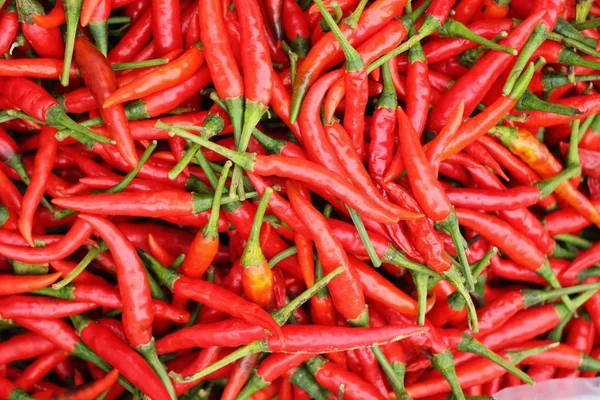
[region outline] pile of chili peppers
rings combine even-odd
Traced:
[[[0,399],[296,399],[484,399],[507,387],[553,379],[597,376],[600,365],[600,0],[0,0]]]

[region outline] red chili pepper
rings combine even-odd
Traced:
[[[57,349],[58,350],[51,351],[40,356],[26,368],[23,372],[15,381],[16,385],[25,391],[30,391],[35,384],[41,380],[55,368],[60,363],[68,359],[68,355],[63,350]],[[114,380],[115,382],[117,377],[116,376]]]
[[[107,362],[118,370],[129,381],[147,395],[155,396],[161,399],[169,399],[170,396],[165,387],[149,365],[144,360],[141,356],[131,349],[131,347],[117,336],[108,328],[96,322],[88,321],[79,315],[72,318],[83,342],[100,355]]]
[[[310,27],[309,29],[307,18],[298,4],[292,0],[283,0],[283,16],[282,25],[286,36],[290,42],[290,46],[300,59],[303,59],[308,53],[311,45],[310,38]]]
[[[154,316],[147,277],[142,264],[132,245],[114,224],[100,217],[82,214],[78,217],[89,224],[100,233],[106,242],[117,265],[117,278],[120,283],[119,287],[123,303],[123,316],[126,335],[130,343],[144,353],[147,347],[152,347],[152,335],[151,326]]]
[[[57,131],[52,128],[47,126],[42,129],[40,142],[42,147],[40,151],[36,154],[34,169],[28,188],[23,198],[21,214],[19,218],[19,230],[30,246],[34,247],[34,243],[32,237],[32,230],[35,212],[38,205],[43,196],[48,175],[51,173],[53,166],[58,143],[54,136]]]
[[[507,96],[502,96],[489,106],[482,112],[464,123],[459,129],[450,145],[445,148],[442,157],[443,160],[457,153],[486,133],[489,130],[514,107],[518,99],[524,92],[528,83],[533,75],[535,65],[531,64],[514,86],[513,91]]]
[[[325,219],[317,210],[312,207],[309,201],[302,196],[296,184],[288,180],[287,187],[290,201],[298,216],[302,220],[309,231],[315,243],[325,273],[330,273],[340,265],[344,266],[344,271],[340,277],[330,284],[331,293],[336,309],[349,321],[357,325],[363,325],[367,323],[368,313],[362,291],[359,285],[358,278],[355,271],[350,265],[346,254],[338,240],[332,235]]]
[[[259,354],[253,354],[243,358],[237,362],[232,373],[229,378],[221,396],[222,399],[236,399],[245,384],[248,380],[254,368],[259,360]]]
[[[516,157],[513,156],[508,149],[498,143],[487,136],[482,136],[478,141],[485,146],[485,147],[490,153],[511,175],[511,177],[518,181],[522,185],[527,184],[531,184],[540,180],[539,176],[528,166]],[[545,208],[551,207],[556,201],[554,195],[551,195],[539,202]]]
[[[519,186],[499,191],[469,188],[452,188],[445,190],[449,198],[454,206],[481,210],[486,211],[511,210],[532,206],[556,189],[556,187],[577,174],[578,170],[566,170],[554,177],[544,181],[540,181],[533,185],[529,186]]]
[[[365,63],[360,55],[349,43],[344,34],[336,24],[332,17],[326,10],[322,2],[315,2],[320,9],[324,19],[338,42],[346,58],[346,68],[344,78],[344,83],[346,91],[345,102],[344,127],[352,140],[353,145],[358,154],[362,157],[364,150],[364,112],[368,100],[367,83],[367,74]]]
[[[76,251],[79,247],[85,243],[92,234],[93,230],[86,222],[75,222],[67,234],[57,241],[42,248],[29,248],[22,245],[0,244],[0,254],[9,258],[32,264],[50,262],[63,259]]]
[[[14,6],[9,5],[5,10],[3,10],[0,16],[0,29],[3,33],[2,37],[0,40],[0,54],[4,54],[8,51],[16,36],[18,32],[19,25],[18,16]]]
[[[596,332],[593,322],[589,321],[582,317],[574,318],[567,337],[566,344],[570,346],[574,349],[586,355],[590,353],[592,349],[595,340]],[[577,377],[581,374],[579,371],[571,369],[559,369],[556,375],[557,378],[568,378]]]
[[[179,1],[167,0],[154,0],[151,2],[152,18],[152,32],[155,45],[155,55],[161,56],[173,50],[183,48],[183,39],[180,18],[181,10]]]
[[[47,92],[44,89],[33,82],[24,78],[6,78],[0,77],[0,94],[4,95],[11,103],[18,107],[23,111],[33,117],[54,126],[64,127],[86,135],[96,136],[89,130],[80,126],[67,116],[65,112],[58,102]],[[98,138],[106,142],[107,140],[103,138]]]
[[[306,147],[306,151],[312,161],[319,163],[340,176],[344,176],[345,172],[336,156],[333,147],[325,134],[320,118],[320,110],[323,99],[329,87],[341,78],[343,73],[340,69],[325,75],[321,78],[312,86],[305,99],[303,105],[298,123],[301,131],[304,144]]]
[[[8,207],[15,214],[19,215],[21,211],[22,201],[22,195],[14,184],[6,175],[1,169],[0,172],[0,185],[3,189],[0,193],[0,199],[1,203]]]
[[[396,128],[396,115],[397,99],[392,82],[392,79],[388,62],[382,66],[383,85],[384,83],[383,91],[378,101],[376,110],[375,110],[371,119],[370,133],[371,139],[369,146],[368,159],[369,173],[377,178],[382,178],[393,159],[394,143]]]
[[[307,366],[319,384],[329,390],[335,393],[339,390],[341,384],[344,388],[343,397],[354,400],[365,399],[383,399],[382,395],[378,392],[376,388],[364,381],[358,376],[347,371],[333,363],[319,356],[308,361]]]
[[[224,289],[209,282],[199,280],[186,277],[178,274],[152,262],[150,256],[146,254],[142,255],[147,264],[163,283],[167,285],[173,292],[181,296],[189,298],[204,304],[208,307],[225,312],[235,317],[243,319],[251,324],[255,324],[267,329],[278,336],[282,335],[280,329],[271,316],[255,304],[249,302],[234,294]]]
[[[80,20],[80,24],[84,27],[87,26],[90,22],[95,9],[99,7],[102,1],[103,0],[85,0],[82,4]]]
[[[556,299],[563,295],[576,293],[587,290],[593,289],[597,284],[568,287],[563,289],[556,289],[549,291],[531,290],[509,291],[497,299],[481,308],[478,312],[480,327],[480,331],[479,336],[482,336],[493,331],[496,327],[501,326],[517,313],[532,306]]]
[[[502,375],[506,372],[503,368],[489,360],[480,358],[471,362],[467,365],[461,365],[456,368],[456,373],[458,382],[462,388],[467,388],[483,383]],[[411,385],[407,385],[407,392],[414,398],[421,398],[441,393],[447,392],[451,387],[449,383],[442,377],[433,377]],[[548,344],[542,346],[529,348],[520,352],[501,354],[512,363],[516,364],[527,360],[536,356],[536,354],[545,354],[548,350]]]
[[[54,344],[53,343],[34,333],[23,333],[14,336],[2,342],[0,346],[0,359],[2,362],[7,364],[14,361],[23,360],[40,356],[42,354],[47,353],[55,349]]]
[[[83,360],[91,362],[105,370],[109,369],[108,364],[89,348],[80,341],[74,329],[61,319],[34,319],[18,318],[15,322],[31,331],[35,332],[54,344],[58,348]],[[120,381],[121,384],[127,385],[128,390],[133,391],[133,387],[124,381]]]
[[[108,61],[111,63],[119,63],[132,61],[137,54],[145,47],[152,34],[152,10],[148,7],[132,26],[115,47],[114,46],[108,55]]]
[[[464,240],[459,232],[454,209],[439,182],[435,176],[420,145],[417,134],[412,127],[406,115],[401,108],[397,109],[402,156],[407,166],[407,175],[415,197],[425,214],[430,218],[442,229],[451,234],[466,279],[467,287],[473,286],[472,278],[464,250]]]
[[[496,51],[490,51],[477,62],[469,72],[456,81],[452,88],[439,99],[428,120],[428,128],[438,132],[444,125],[452,112],[461,100],[465,100],[465,114],[471,114],[477,105],[490,88],[499,74],[506,69],[511,56],[507,53]],[[511,32],[507,38],[499,43],[519,50],[523,46],[536,25],[545,13],[541,11],[530,16]]]
[[[21,24],[21,29],[28,42],[39,56],[58,59],[62,59],[65,51],[65,47],[60,30],[57,26],[50,28],[41,27],[34,23],[33,15],[44,15],[44,9],[36,0],[26,0],[17,4],[17,10]]]
[[[591,95],[587,96],[576,96],[558,100],[554,104],[571,106],[579,110],[579,113],[575,116],[560,115],[545,111],[533,111],[527,112],[527,120],[520,125],[527,129],[531,129],[556,125],[568,122],[575,119],[584,118],[600,111],[600,95]]]
[[[511,259],[530,270],[535,271],[547,281],[553,287],[557,288],[561,286],[553,273],[549,265],[545,254],[535,246],[535,245],[528,237],[505,222],[495,217],[475,211],[464,209],[458,209],[457,213],[460,224],[468,227],[478,232],[497,247]]]
[[[199,4],[199,12],[201,39],[203,45],[206,50],[205,55],[218,95],[224,100],[233,125],[235,134],[239,140],[241,134],[243,113],[242,107],[243,103],[242,98],[244,91],[244,84],[230,47],[220,6],[220,2],[216,0],[202,0]]]
[[[428,75],[428,62],[419,41],[409,49],[408,58],[407,91],[406,115],[414,130],[420,138],[424,130],[429,110],[429,103],[431,87]]]
[[[575,349],[570,345],[562,343],[542,353],[540,353],[525,360],[523,360],[523,364],[534,365],[551,365],[556,367],[570,369],[593,370],[597,371],[600,367],[600,362],[586,354]],[[530,341],[518,347],[528,347],[539,344],[547,344],[549,341]]]
[[[103,107],[106,108],[122,103],[138,99],[149,95],[158,91],[166,89],[191,77],[204,63],[204,53],[201,45],[198,43],[191,47],[178,58],[165,66],[159,67],[145,74],[138,76],[128,83],[115,90],[103,103]]]

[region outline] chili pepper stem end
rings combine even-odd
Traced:
[[[525,68],[526,65],[537,48],[543,43],[546,38],[548,33],[546,27],[542,22],[535,27],[521,51],[515,64],[510,72],[502,91],[504,96],[508,96],[513,89],[519,77]]]
[[[557,289],[563,288],[560,284],[549,263],[548,259],[546,259],[541,267],[536,270],[536,273],[549,283],[552,288]],[[561,297],[563,304],[572,312],[576,312],[576,308],[570,298],[566,295]]]
[[[441,353],[438,353],[434,355],[431,361],[434,368],[440,372],[444,377],[450,386],[453,393],[457,400],[466,400],[466,398],[459,383],[454,364],[454,359],[450,350],[449,349]]]
[[[153,337],[150,342],[144,345],[139,345],[136,349],[144,358],[154,371],[161,380],[170,395],[172,400],[176,400],[177,396],[171,380],[168,375],[165,367],[159,359],[156,352],[155,341]]]
[[[470,336],[470,335],[463,333],[462,338],[458,345],[457,349],[463,352],[468,352],[479,355],[486,358],[500,366],[530,385],[534,385],[535,381],[525,373],[515,366],[500,356],[489,349],[480,342]]]
[[[412,272],[413,279],[416,291],[417,292],[418,308],[417,324],[423,326],[424,326],[425,322],[425,318],[427,303],[427,290],[428,286],[429,276],[421,273],[416,272]]]
[[[473,301],[465,287],[462,281],[462,277],[456,269],[455,267],[452,267],[443,273],[448,280],[456,289],[457,291],[465,301],[467,309],[469,328],[473,333],[477,333],[479,329],[478,328],[478,324],[477,313]]]
[[[465,251],[466,243],[460,231],[457,217],[454,211],[444,220],[435,224],[437,229],[443,230],[451,236],[456,250],[463,275],[465,279],[466,288],[470,292],[474,290],[474,280],[470,269]]]

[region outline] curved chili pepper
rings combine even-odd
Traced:
[[[161,399],[167,399],[171,398],[165,387],[149,365],[144,360],[139,354],[132,350],[130,346],[113,333],[110,329],[96,322],[87,321],[82,316],[74,316],[72,319],[83,342],[100,355],[107,362],[118,370],[129,381],[147,395],[155,396]]]
[[[287,185],[288,193],[292,206],[311,234],[316,246],[325,273],[331,272],[340,265],[344,266],[344,271],[340,277],[330,284],[331,294],[336,308],[349,322],[359,325],[364,325],[368,320],[368,314],[362,290],[359,285],[358,278],[355,271],[350,265],[346,254],[338,240],[332,235],[325,219],[301,194],[296,184],[288,179]]]
[[[42,147],[36,155],[33,174],[31,176],[31,181],[23,198],[21,213],[19,220],[19,230],[30,246],[34,247],[34,243],[32,237],[32,230],[35,211],[44,193],[47,178],[53,168],[54,160],[58,144],[57,140],[54,137],[56,130],[48,126],[42,129],[40,142]]]
[[[244,84],[230,47],[226,32],[219,0],[202,0],[199,4],[199,13],[201,40],[206,50],[205,56],[219,96],[224,100],[234,128],[234,132],[239,141],[241,135],[243,115],[243,98]]]
[[[26,392],[30,391],[37,382],[41,380],[59,364],[68,359],[68,355],[62,350],[58,349],[44,354],[39,357],[27,367],[19,377],[15,380],[15,384]],[[114,379],[113,383],[117,380],[118,374]]]
[[[121,282],[119,286],[123,304],[123,317],[126,336],[131,344],[141,350],[148,345],[152,346],[152,337],[151,326],[154,316],[147,277],[142,264],[132,245],[114,225],[107,220],[96,216],[80,214],[79,218],[88,223],[103,236],[117,264],[117,279]]]
[[[93,232],[92,228],[83,221],[79,222],[76,221],[67,234],[59,240],[41,248],[34,248],[24,247],[18,245],[0,244],[0,254],[9,258],[31,264],[50,262],[63,259],[73,253],[82,245],[83,245]]]
[[[335,154],[333,147],[324,132],[323,126],[320,119],[320,112],[321,104],[326,93],[330,86],[343,77],[343,71],[337,70],[326,75],[319,79],[311,88],[307,95],[300,113],[299,124],[307,154],[311,160],[325,166],[333,172],[341,176],[345,176],[345,172]]]
[[[60,30],[57,26],[50,28],[43,28],[34,23],[33,15],[44,15],[44,9],[36,0],[20,0],[17,4],[17,10],[21,24],[21,29],[28,42],[39,56],[58,59],[62,59],[65,51],[65,47]]]
[[[145,74],[138,76],[128,83],[115,90],[103,103],[103,107],[106,108],[128,101],[135,100],[172,86],[191,77],[204,63],[204,52],[201,44],[196,43],[174,61],[162,67],[159,67]]]
[[[224,187],[226,178],[231,164],[226,163],[216,188],[212,203],[209,222],[196,236],[192,242],[184,260],[181,266],[181,271],[187,276],[194,278],[200,278],[210,266],[214,259],[219,247],[218,221],[221,202],[221,197]]]
[[[521,184],[531,184],[540,180],[539,176],[528,166],[519,159],[513,156],[510,151],[500,144],[487,136],[483,136],[478,140],[500,164],[504,168],[511,174],[511,176]],[[554,195],[551,195],[540,201],[540,205],[546,208],[551,207],[556,201]]]
[[[4,33],[0,41],[0,54],[4,54],[8,51],[16,36],[18,32],[19,25],[18,16],[14,6],[9,5],[5,10],[3,10],[0,16],[0,30]]]
[[[438,132],[444,125],[452,112],[461,100],[465,100],[465,114],[471,114],[477,104],[487,92],[494,82],[494,78],[507,68],[511,56],[505,52],[491,51],[481,58],[468,72],[455,82],[451,89],[441,96],[428,119],[428,128]],[[507,38],[503,40],[500,44],[512,47],[518,50],[523,46],[536,25],[544,15],[544,10],[530,16],[511,32]]]
[[[407,166],[407,175],[417,201],[426,215],[434,221],[442,229],[451,234],[465,277],[468,288],[473,286],[472,278],[464,250],[464,240],[459,231],[455,213],[450,201],[434,175],[418,140],[418,136],[412,127],[406,115],[401,108],[397,109],[402,156]],[[422,189],[427,188],[427,193]],[[473,321],[474,327],[477,323]]]

